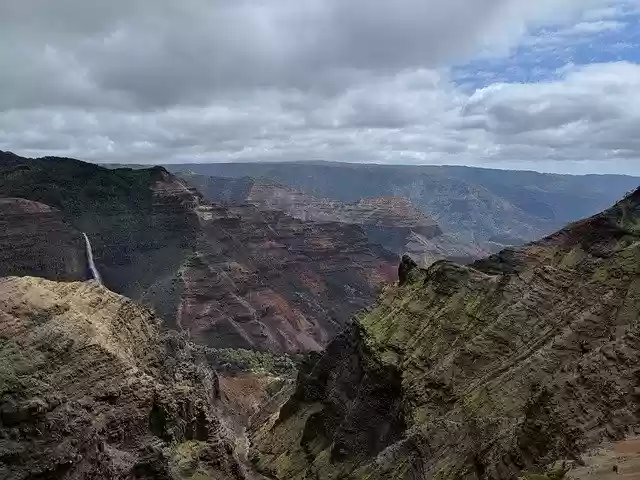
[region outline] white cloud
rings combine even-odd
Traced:
[[[528,38],[530,43],[551,54],[571,41],[588,41],[597,34],[622,30],[629,22],[638,2],[558,0],[478,0],[398,0],[275,0],[266,3],[255,0],[193,0],[181,3],[168,0],[117,0],[97,4],[75,0],[27,0],[0,0],[0,92],[0,148],[30,155],[58,154],[103,161],[136,162],[323,159],[328,160],[522,166],[538,161],[568,169],[583,169],[602,161],[628,171],[640,155],[634,128],[638,121],[638,66],[630,63],[572,66],[558,72],[554,81],[535,84],[497,83],[475,92],[451,82],[447,66],[480,50],[489,55],[505,54],[538,25],[555,24],[547,37]],[[472,74],[488,83],[504,77],[491,70]],[[505,76],[525,68],[515,62]],[[549,67],[535,65],[541,76]],[[599,7],[584,13],[586,6]]]
[[[604,0],[459,0],[375,0],[273,0],[267,3],[256,0],[191,0],[185,3],[166,0],[114,0],[98,4],[81,0],[22,0],[0,0],[0,59],[4,68],[0,72],[0,108],[30,108],[42,105],[149,109],[170,107],[177,104],[200,105],[230,90],[268,87],[330,90],[341,89],[351,78],[343,72],[369,72],[383,75],[410,68],[435,68],[466,57],[481,48],[509,47],[534,23],[551,18],[570,18],[587,4],[604,4]]]
[[[54,114],[50,110],[10,111],[0,115],[0,149],[18,145],[17,151],[28,154],[58,153],[104,161],[175,162],[196,161],[329,159],[361,162],[478,164],[478,160],[493,166],[534,165],[538,162],[579,171],[591,162],[608,162],[609,168],[630,169],[640,165],[640,137],[636,134],[640,120],[640,66],[628,62],[565,68],[557,80],[536,84],[496,84],[469,94],[464,93],[448,80],[445,73],[431,70],[408,71],[392,76],[365,81],[330,99],[320,102],[311,95],[266,90],[247,98],[229,98],[225,104],[213,104],[201,107],[177,107],[156,113],[88,112],[75,109]]]
[[[587,21],[578,23],[571,27],[560,32],[561,35],[574,35],[595,34],[608,31],[615,31],[623,29],[627,24],[624,22],[613,20],[599,20],[597,21]]]

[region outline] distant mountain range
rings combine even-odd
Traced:
[[[327,198],[316,198],[267,179],[243,177],[239,178],[211,177],[190,172],[182,172],[177,174],[199,191],[209,200],[213,202],[231,205],[251,204],[265,211],[280,211],[300,220],[313,223],[334,222],[350,225],[358,225],[365,233],[371,243],[380,245],[400,257],[407,253],[424,266],[444,258],[457,260],[461,262],[470,262],[492,252],[475,245],[458,240],[454,234],[444,234],[436,222],[412,205],[410,201],[401,197],[385,197],[365,198],[353,203],[347,203]],[[499,246],[492,243],[493,248],[497,251]]]
[[[353,204],[365,198],[386,197],[399,197],[407,200],[461,245],[472,245],[481,252],[498,251],[502,246],[522,244],[553,232],[567,223],[601,211],[638,186],[640,178],[617,175],[591,175],[579,176],[448,166],[408,166],[366,165],[322,162],[316,163],[242,163],[166,165],[170,171],[240,179],[232,194],[241,197],[249,179],[263,179],[296,190],[305,195]]]

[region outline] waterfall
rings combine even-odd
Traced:
[[[83,231],[84,240],[85,238],[87,260],[94,280],[101,284],[102,284],[101,277],[97,268],[95,264],[90,241],[87,235]]]

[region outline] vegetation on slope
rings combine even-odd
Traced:
[[[298,361],[294,356],[283,354],[279,355],[264,351],[226,348],[222,349],[205,348],[206,357],[210,364],[216,371],[234,374],[243,373],[248,373],[289,377],[294,376],[297,369]]]
[[[232,442],[216,412],[216,374],[200,359],[191,345],[175,334],[161,334],[158,319],[147,309],[92,282],[55,282],[33,277],[8,277],[0,279],[0,425],[0,477],[7,480],[100,478],[137,479],[195,479],[194,472],[206,472],[209,479],[240,480],[245,477],[232,451]]]
[[[30,199],[55,207],[73,217],[79,217],[87,213],[138,212],[152,208],[152,193],[149,187],[151,183],[163,169],[159,167],[137,170],[124,168],[112,170],[73,159],[48,157],[36,159],[26,159],[6,153],[0,153],[0,168],[2,172],[0,179],[0,195]]]
[[[637,367],[640,359],[640,232],[636,227],[640,214],[640,189],[604,213],[576,223],[543,240],[468,267],[440,261],[426,270],[406,271],[402,285],[387,288],[373,309],[360,315],[355,325],[333,342],[322,357],[302,366],[295,394],[281,411],[254,433],[254,462],[267,474],[280,479],[467,479],[556,478],[552,467],[557,460],[574,459],[606,440],[621,440],[640,431],[640,403]]]
[[[179,294],[177,274],[184,260],[195,248],[197,229],[197,218],[186,200],[173,192],[158,190],[157,183],[171,178],[164,168],[158,167],[146,169],[109,169],[72,159],[51,157],[28,159],[0,151],[0,197],[17,197],[40,202],[59,209],[67,222],[80,232],[85,232],[90,238],[96,263],[105,283],[110,289],[154,306],[163,317],[169,320],[174,317]]]

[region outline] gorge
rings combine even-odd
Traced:
[[[148,169],[109,169],[71,159],[27,159],[3,152],[0,161],[0,477],[12,480],[62,478],[265,480],[386,479],[609,479],[610,472],[629,477],[640,467],[638,382],[640,298],[640,188],[600,213],[572,223],[541,239],[460,264],[452,258],[420,263],[400,254],[407,244],[404,229],[437,239],[439,225],[403,200],[364,200],[352,203],[314,197],[262,180],[249,182],[254,193],[224,201],[159,167]],[[378,245],[368,227],[402,232],[400,237],[380,236]],[[205,180],[219,187],[234,181]]]

